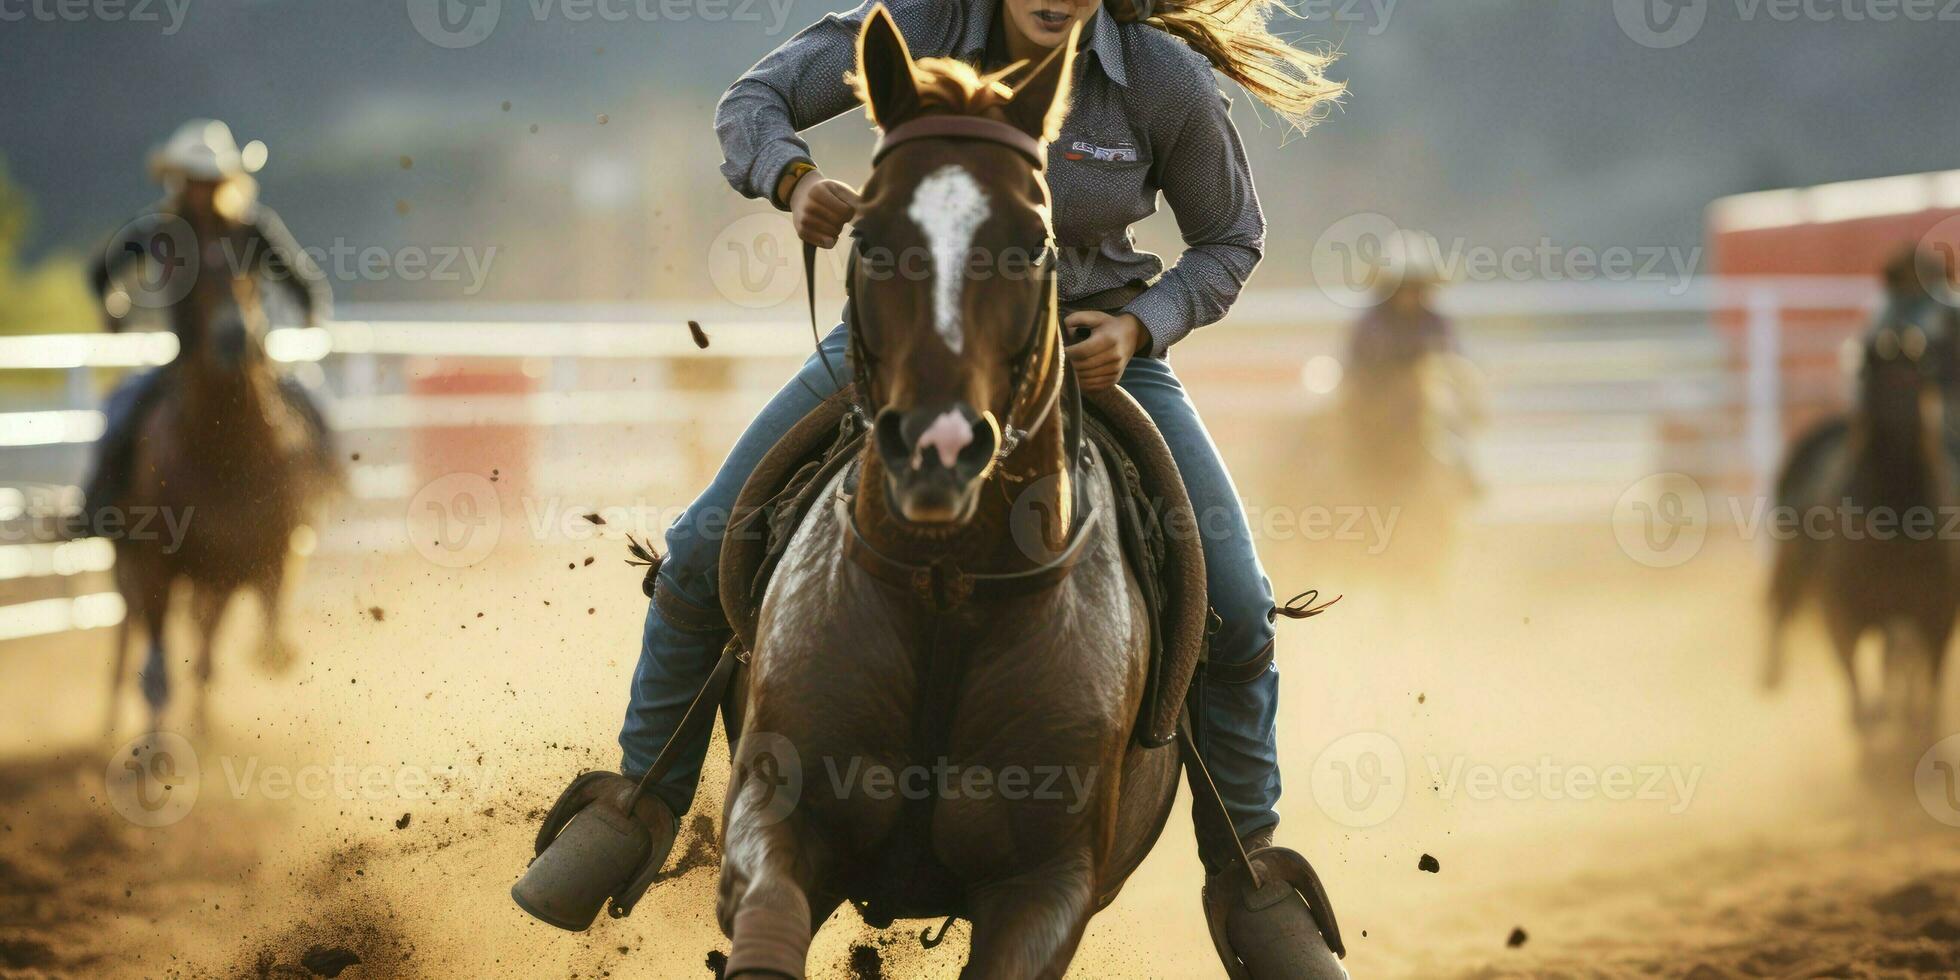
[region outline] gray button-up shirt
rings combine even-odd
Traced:
[[[1073,105],[1050,155],[1048,174],[1060,253],[1060,294],[1065,303],[1124,286],[1149,286],[1122,308],[1146,324],[1157,357],[1192,330],[1222,318],[1261,258],[1265,226],[1241,142],[1207,60],[1177,39],[1148,25],[1119,23],[1101,8],[1093,19],[1073,90]],[[724,153],[723,173],[737,191],[770,201],[786,167],[811,155],[798,133],[858,106],[843,76],[854,67],[856,37],[872,2],[851,11],[828,15],[765,57],[730,88],[717,109],[716,128]],[[998,0],[885,0],[915,56],[955,57],[980,65],[986,54]],[[1155,213],[1160,191],[1173,210],[1187,248],[1168,271],[1159,256],[1137,249],[1131,225]]]

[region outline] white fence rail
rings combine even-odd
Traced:
[[[1458,321],[1470,358],[1486,373],[1493,417],[1478,449],[1490,488],[1480,519],[1554,521],[1597,511],[1633,480],[1659,469],[1684,468],[1760,488],[1781,452],[1786,407],[1835,395],[1835,390],[1789,391],[1787,363],[1830,358],[1877,304],[1876,283],[1866,279],[1695,280],[1678,284],[1552,283],[1460,285],[1443,292],[1444,310]],[[443,308],[271,332],[267,351],[327,383],[335,425],[362,454],[351,470],[356,520],[345,522],[343,546],[403,545],[402,508],[418,482],[417,440],[432,430],[493,429],[532,433],[532,464],[540,492],[594,500],[619,499],[621,478],[590,458],[620,459],[616,447],[648,430],[692,431],[694,464],[708,466],[754,408],[808,352],[808,329],[793,306],[766,317],[703,318],[713,342],[697,349],[683,319],[648,310],[608,310],[576,320],[557,310],[518,309],[524,319],[456,319]],[[120,602],[105,590],[113,551],[101,540],[57,543],[26,539],[23,519],[50,500],[72,502],[88,446],[103,430],[95,386],[100,370],[163,365],[177,354],[169,333],[61,334],[0,338],[0,371],[66,371],[62,401],[0,414],[0,640],[109,625],[120,619]],[[1338,382],[1346,329],[1358,313],[1311,291],[1249,293],[1225,326],[1200,332],[1181,346],[1175,363],[1228,451],[1258,452],[1256,439],[1322,406]],[[509,361],[534,382],[519,392],[437,395],[409,383],[418,366]]]

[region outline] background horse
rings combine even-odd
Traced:
[[[304,522],[309,503],[328,490],[336,478],[316,441],[321,437],[281,390],[281,380],[263,345],[267,324],[257,280],[225,251],[223,231],[206,231],[191,286],[171,318],[180,343],[178,358],[166,368],[159,396],[139,422],[130,487],[119,502],[132,518],[168,514],[185,529],[179,541],[155,533],[126,533],[116,537],[115,579],[128,607],[114,655],[108,714],[111,731],[130,646],[139,625],[149,641],[146,661],[138,677],[156,731],[171,694],[165,623],[173,585],[188,583],[195,638],[193,726],[206,725],[215,633],[233,594],[247,588],[259,595],[265,620],[259,655],[275,670],[290,663],[290,651],[279,632],[283,587],[292,540]]]
[[[1343,386],[1337,407],[1338,443],[1342,448],[1341,483],[1332,500],[1340,504],[1360,504],[1390,512],[1396,529],[1395,541],[1386,544],[1382,557],[1393,580],[1435,588],[1444,577],[1454,552],[1462,512],[1477,492],[1467,441],[1483,414],[1480,377],[1466,359],[1452,352],[1420,349],[1365,364],[1356,363]]]
[[[1829,420],[1797,442],[1777,482],[1777,506],[1804,518],[1793,534],[1777,543],[1769,591],[1771,621],[1764,681],[1773,687],[1780,679],[1786,623],[1808,598],[1817,602],[1847,679],[1853,722],[1860,736],[1866,776],[1884,777],[1936,740],[1939,678],[1960,598],[1956,546],[1946,525],[1960,503],[1946,425],[1945,374],[1957,324],[1951,307],[1895,306],[1866,334],[1854,408],[1842,421]],[[1874,632],[1883,639],[1878,671],[1859,670],[1859,641]]]
[[[1150,625],[1138,583],[1122,558],[1109,475],[1096,452],[1077,452],[1056,303],[1040,142],[1051,138],[1068,103],[1072,42],[1027,74],[1012,93],[955,62],[914,63],[882,7],[869,16],[859,42],[860,81],[885,139],[860,199],[852,344],[862,396],[876,416],[851,489],[847,473],[832,482],[792,539],[763,602],[728,795],[718,918],[732,941],[728,975],[802,977],[813,931],[846,899],[878,926],[897,918],[960,916],[974,923],[966,977],[1060,977],[1094,913],[1108,904],[1155,843],[1175,795],[1180,759],[1174,747],[1144,748],[1133,736],[1147,686]],[[907,255],[929,256],[937,277],[869,272]],[[975,255],[1001,261],[997,274],[968,277]],[[1255,976],[1304,976],[1295,968]]]

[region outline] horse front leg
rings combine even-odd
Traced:
[[[972,899],[973,935],[968,963],[961,974],[962,980],[1020,980],[1024,978],[1050,979],[1063,977],[1094,911],[1094,874],[1088,853],[1060,857],[1048,865],[974,888]]]
[[[794,788],[796,760],[783,758],[789,747],[774,743],[758,750],[756,737],[744,737],[737,753],[725,816],[724,853],[717,913],[722,930],[732,943],[725,974],[728,980],[774,978],[803,980],[808,952],[818,922],[812,897],[828,863],[824,846],[810,827],[807,812],[798,808]],[[779,744],[779,737],[762,740]]]
[[[209,729],[209,690],[214,672],[214,652],[216,632],[230,597],[230,590],[211,586],[194,586],[192,590],[192,614],[197,634],[198,646],[194,662],[195,689],[191,723],[194,731],[201,733]]]
[[[260,663],[270,674],[280,674],[290,668],[294,659],[293,650],[283,635],[283,617],[286,581],[288,568],[284,562],[275,562],[253,585],[254,591],[258,594],[264,618],[263,635],[258,651]],[[302,559],[290,558],[295,564]]]
[[[128,610],[122,621],[116,628],[109,686],[104,718],[103,735],[105,741],[113,739],[116,728],[121,685],[126,671],[129,651],[134,639],[134,621],[138,610]]]

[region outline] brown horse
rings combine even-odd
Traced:
[[[262,343],[268,327],[254,270],[240,267],[225,244],[236,232],[214,218],[193,233],[202,245],[189,288],[170,317],[180,342],[178,358],[167,368],[156,401],[138,424],[129,490],[112,504],[126,509],[126,531],[116,537],[116,581],[128,607],[114,655],[107,723],[112,732],[130,645],[138,628],[148,637],[148,658],[139,675],[153,730],[158,730],[170,696],[164,622],[174,585],[188,584],[195,635],[193,726],[206,725],[215,633],[233,594],[245,588],[258,594],[266,623],[259,654],[267,667],[283,668],[292,657],[278,630],[290,548],[310,504],[333,483],[314,444],[316,435],[280,390],[280,379]],[[184,529],[181,539],[137,531],[139,521],[161,527],[160,514]]]
[[[1946,427],[1947,372],[1960,314],[1940,304],[1906,305],[1889,309],[1865,336],[1855,405],[1842,424],[1827,424],[1797,443],[1777,483],[1777,505],[1801,516],[1797,532],[1778,541],[1769,590],[1770,621],[1765,683],[1775,687],[1782,671],[1784,631],[1790,618],[1810,599],[1818,604],[1847,681],[1852,720],[1860,741],[1864,776],[1894,782],[1938,736],[1938,698],[1942,669],[1960,603],[1960,551],[1946,526],[1960,506],[1960,485]],[[1861,677],[1856,652],[1870,633],[1882,637],[1882,661],[1875,677]]]
[[[1174,798],[1181,760],[1174,747],[1147,748],[1131,737],[1146,691],[1151,623],[1114,528],[1111,477],[1097,454],[1076,452],[1056,297],[1043,152],[1068,105],[1073,43],[1021,75],[1012,90],[957,63],[914,60],[882,7],[867,19],[857,50],[861,93],[885,134],[856,217],[852,342],[860,395],[874,420],[854,481],[841,473],[793,536],[762,605],[728,792],[718,918],[732,942],[727,975],[802,977],[813,932],[846,899],[870,922],[955,915],[973,922],[966,977],[1058,977],[1066,970],[1092,915],[1109,903],[1156,842]]]

